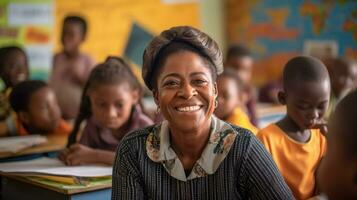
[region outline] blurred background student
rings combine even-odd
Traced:
[[[9,101],[9,96],[14,86],[23,81],[27,80],[29,77],[29,73],[28,60],[25,51],[21,48],[17,46],[8,46],[0,48],[0,76],[1,80],[0,103],[0,135],[10,135],[15,134],[16,130],[16,117],[13,113]]]
[[[61,117],[61,112],[57,100],[56,96],[53,90],[49,87],[47,83],[39,80],[27,80],[29,81],[24,81],[16,85],[13,89],[10,95],[10,102],[11,106],[16,113],[16,135],[27,135],[31,134],[52,135],[69,135],[71,130],[71,126],[65,121]]]
[[[252,124],[257,125],[256,106],[256,92],[254,87],[252,87],[252,76],[254,60],[252,55],[250,51],[244,46],[240,45],[231,45],[228,49],[225,64],[225,68],[228,68],[235,72],[242,82],[244,86],[245,90],[241,91],[247,96],[246,105],[248,115]]]
[[[224,70],[224,72],[217,77],[217,84],[218,92],[217,103],[217,107],[214,113],[217,117],[223,120],[233,124],[247,129],[251,131],[255,134],[259,131],[251,122],[247,114],[246,104],[245,103],[246,99],[245,92],[245,86],[237,75],[233,70],[228,68]]]
[[[85,40],[87,32],[87,24],[84,18],[77,16],[67,16],[63,22],[61,40],[63,47],[62,51],[58,53],[54,56],[52,73],[50,79],[50,84],[53,88],[58,98],[58,100],[62,113],[63,118],[67,120],[72,120],[77,116],[80,102],[80,97],[82,90],[91,70],[94,66],[94,60],[88,55],[80,51],[80,46]]]
[[[349,93],[352,89],[356,88],[357,84],[357,61],[353,59],[349,58],[344,58],[340,57],[342,58],[331,59],[333,60],[329,63],[329,71],[331,78],[331,96],[330,103],[327,115],[328,117],[333,112],[336,106],[341,99]]]
[[[59,158],[64,161],[67,165],[76,165],[98,163],[112,165],[114,161],[115,151],[118,144],[126,134],[134,130],[145,127],[153,123],[142,111],[140,103],[142,90],[140,84],[127,63],[122,58],[109,57],[105,62],[96,66],[91,73],[84,89],[81,102],[80,111],[76,119],[73,131],[69,140],[69,148],[61,153]],[[81,135],[78,143],[75,143],[82,121],[86,121],[86,124]]]

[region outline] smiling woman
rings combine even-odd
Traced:
[[[216,76],[223,72],[222,59],[222,54],[215,41],[204,33],[192,27],[175,27],[163,32],[152,40],[144,52],[143,77],[148,88],[153,92],[155,101],[165,119],[162,123],[132,132],[125,137],[118,147],[113,172],[113,186],[112,199],[293,199],[291,192],[285,183],[270,156],[252,133],[245,129],[231,125],[216,118],[213,114],[214,110],[217,105],[217,95]]]

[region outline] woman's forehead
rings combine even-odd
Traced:
[[[198,54],[191,52],[186,51],[184,52],[180,52],[170,55],[162,67],[161,72],[159,72],[159,76],[165,76],[169,74],[186,75],[196,75],[201,73],[202,74],[209,74],[211,73],[209,69],[208,63],[205,62],[203,58],[201,58]]]

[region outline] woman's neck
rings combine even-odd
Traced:
[[[183,164],[185,169],[192,169],[194,164],[201,156],[204,149],[208,142],[210,136],[210,132],[211,120],[204,125],[205,126],[194,130],[186,131],[178,130],[180,129],[170,128],[171,146],[180,159]]]

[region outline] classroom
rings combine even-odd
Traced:
[[[228,199],[327,200],[357,199],[357,0],[347,0],[134,0],[0,0],[0,200],[44,199],[55,200],[114,200],[141,199],[224,200]]]

